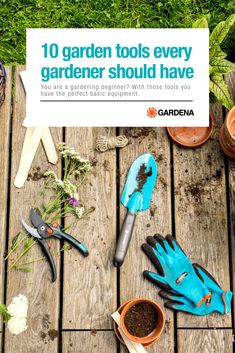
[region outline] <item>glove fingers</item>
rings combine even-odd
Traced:
[[[224,291],[223,290],[217,282],[209,272],[199,265],[197,264],[193,264],[194,270],[195,268],[196,273],[201,280],[208,289],[212,292],[218,293],[219,294],[223,294]]]
[[[173,291],[169,291],[161,290],[160,292],[159,290],[159,295],[163,298],[169,300],[174,300],[172,299],[178,300],[174,298],[178,298],[178,299],[182,298],[182,295],[172,290]]]
[[[171,289],[167,283],[166,283],[162,277],[152,272],[148,271],[144,271],[143,274],[144,278],[146,278],[154,284],[158,286],[160,288],[164,290],[168,290]]]
[[[156,241],[158,243],[165,249],[164,243],[165,239],[162,235],[157,233],[157,235],[156,233],[153,237]]]
[[[179,244],[176,240],[172,235],[168,234],[167,236],[166,234],[166,239],[170,247],[174,250],[176,250],[176,246],[177,247],[182,251],[185,256],[187,256]]]
[[[165,249],[162,241],[160,240],[159,242],[157,239],[157,235],[153,235],[155,236],[148,236],[147,239],[146,238],[148,244],[154,248],[158,250],[159,254],[163,255],[165,253]]]
[[[203,282],[205,282],[205,278],[201,272],[204,272],[207,277],[209,277],[209,279],[213,281],[217,286],[221,288],[220,286],[213,276],[204,268],[198,264],[197,263],[193,263],[193,266],[197,274]]]
[[[180,311],[185,311],[183,310],[184,304],[179,301],[176,301],[170,300],[166,302],[165,301],[164,306],[167,308]]]
[[[152,246],[148,244],[144,244],[142,245],[142,249],[144,252],[148,257],[155,267],[158,272],[161,276],[164,276],[164,272],[159,260],[158,259],[156,255],[153,250]],[[148,238],[150,238],[149,236]]]

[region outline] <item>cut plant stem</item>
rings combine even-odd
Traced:
[[[31,243],[28,247],[21,252],[21,253],[9,268],[7,271],[8,272],[9,272],[13,269],[11,268],[14,268],[17,262],[24,256],[25,256],[25,253],[26,255],[28,251],[36,244],[36,240],[32,239],[34,238],[28,238],[31,239],[32,242]]]

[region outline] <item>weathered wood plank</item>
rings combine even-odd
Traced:
[[[7,304],[11,301],[12,297],[19,294],[25,294],[29,301],[28,326],[28,330],[19,337],[13,336],[6,329],[5,344],[5,353],[12,353],[21,352],[30,353],[47,352],[56,353],[58,344],[55,331],[49,330],[57,330],[58,326],[59,294],[59,286],[60,284],[59,277],[55,283],[51,283],[51,275],[49,266],[47,261],[41,261],[34,264],[32,272],[27,273],[14,270],[10,271],[7,275]],[[13,114],[12,147],[12,160],[11,175],[10,216],[9,239],[8,247],[10,248],[13,237],[21,230],[21,217],[28,219],[29,209],[33,206],[40,205],[40,200],[39,191],[43,181],[42,174],[45,170],[53,168],[47,161],[44,150],[40,144],[31,169],[31,176],[22,189],[16,189],[13,184],[15,176],[17,172],[25,133],[25,129],[21,126],[25,113],[25,93],[18,73],[25,67],[17,67],[15,77],[15,90]],[[39,245],[35,245],[31,250],[26,260],[39,259],[42,255]],[[57,144],[61,138],[61,129],[57,129],[53,131],[53,137]],[[59,275],[59,259],[58,256],[55,260]],[[53,242],[53,248],[58,249],[59,244]],[[58,165],[58,171],[62,168]]]
[[[82,156],[92,161],[93,165],[93,170],[86,183],[79,190],[81,202],[87,206],[94,206],[95,210],[88,219],[79,221],[77,228],[70,231],[89,248],[90,255],[85,259],[76,249],[65,253],[64,264],[64,289],[63,312],[63,329],[105,329],[113,327],[110,316],[115,309],[117,301],[116,278],[116,272],[112,264],[112,258],[114,250],[116,233],[116,152],[113,150],[100,154],[94,150],[94,145],[97,135],[106,133],[105,129],[91,128],[68,128],[66,131],[66,140],[67,144],[76,148]],[[112,134],[116,133],[114,129],[111,129]]]
[[[189,330],[178,329],[178,353],[186,353],[184,352],[191,353],[233,353],[233,342],[232,344],[233,339],[232,330],[228,329],[210,330],[202,330],[204,329],[193,330],[187,329]]]
[[[159,289],[148,281],[144,281],[142,274],[145,269],[154,270],[153,266],[142,251],[140,246],[145,242],[146,236],[158,233],[164,234],[171,233],[171,191],[170,168],[170,145],[164,129],[156,128],[157,129],[145,128],[130,128],[123,131],[128,137],[130,141],[129,145],[120,151],[120,197],[121,195],[128,171],[133,161],[140,155],[146,152],[152,153],[156,160],[158,165],[158,178],[152,198],[150,209],[148,211],[138,214],[131,242],[123,265],[120,270],[120,299],[121,303],[130,298],[143,297],[150,298],[164,305],[158,294]],[[174,352],[174,334],[173,315],[171,311],[166,310],[166,321],[165,334],[157,343],[148,349],[148,352],[162,352],[166,350],[169,352]],[[120,227],[126,211],[122,205],[121,208]],[[125,349],[122,345],[122,353]]]
[[[215,118],[215,130],[212,138],[205,144],[199,148],[195,149],[184,149],[174,144],[174,169],[175,191],[175,214],[176,238],[182,246],[186,253],[192,261],[198,263],[207,269],[218,281],[223,289],[229,289],[230,285],[228,249],[227,216],[224,158],[218,142],[218,132],[222,122],[222,113],[220,104],[217,104],[212,107]],[[230,327],[231,323],[231,316],[216,314],[200,317],[178,313],[178,327]]]
[[[116,342],[115,337],[113,332],[105,331],[79,331],[68,332],[62,332],[62,353],[88,353],[93,352],[102,353],[100,352],[116,353]]]
[[[231,244],[231,251],[232,267],[231,269],[232,273],[233,293],[235,293],[235,159],[228,158],[229,180],[229,186],[230,208],[230,222]],[[235,103],[235,71],[233,72],[232,72],[226,76],[226,80],[230,90],[232,97]],[[233,300],[234,307],[234,311],[233,311],[235,314],[235,300]]]
[[[4,299],[4,291],[5,285],[4,281],[5,267],[5,262],[3,258],[5,249],[6,241],[7,207],[7,201],[9,183],[8,182],[9,178],[8,174],[9,166],[9,151],[10,135],[11,113],[11,99],[12,71],[11,67],[6,67],[7,78],[7,82],[5,94],[6,94],[5,102],[3,104],[0,108],[0,173],[1,186],[0,209],[0,269],[0,302],[3,303]],[[2,319],[0,316],[0,330],[2,327]]]

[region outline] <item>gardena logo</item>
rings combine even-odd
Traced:
[[[194,111],[191,109],[164,109],[155,110],[157,109],[152,107],[147,110],[147,115],[151,118],[153,118],[157,116],[157,115],[162,116],[194,116]]]

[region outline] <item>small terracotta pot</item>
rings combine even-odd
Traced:
[[[206,142],[211,136],[214,128],[214,118],[210,113],[209,115],[209,126],[207,127],[167,127],[167,130],[169,135],[172,139],[174,141],[179,145],[185,147],[191,148],[195,148],[200,146]]]
[[[165,315],[160,305],[157,303],[149,299],[143,298],[139,298],[137,299],[133,299],[127,302],[123,308],[122,310],[120,319],[121,327],[126,336],[132,341],[139,343],[146,347],[152,344],[157,341],[160,337],[163,331],[165,323]],[[155,309],[158,315],[158,322],[156,327],[152,333],[151,333],[147,336],[143,337],[139,337],[131,335],[127,329],[124,322],[125,316],[130,308],[139,303],[143,303],[143,302],[151,304]]]
[[[232,158],[235,158],[235,105],[228,113],[226,117],[225,121],[220,130],[219,137],[219,142],[222,149],[225,154]]]

